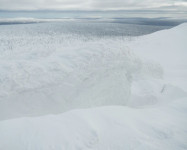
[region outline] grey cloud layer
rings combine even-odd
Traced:
[[[187,9],[187,0],[0,0],[0,9],[16,9],[20,10],[35,9],[50,9],[71,10],[109,10],[128,9],[159,9],[159,8],[183,10]]]

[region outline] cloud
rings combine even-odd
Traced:
[[[11,10],[29,10],[44,9],[65,10],[117,10],[122,9],[126,10],[131,9],[168,9],[183,10],[187,9],[187,0],[0,0],[0,9]]]

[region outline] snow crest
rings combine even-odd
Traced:
[[[132,75],[142,68],[143,64],[140,59],[135,56],[132,51],[125,46],[126,39],[109,37],[101,38],[94,38],[90,39],[86,37],[78,37],[78,35],[64,34],[60,33],[59,28],[49,27],[40,30],[42,24],[37,24],[33,25],[26,25],[12,26],[9,28],[2,26],[0,32],[1,36],[0,38],[1,56],[0,77],[1,81],[0,88],[0,119],[14,118],[17,117],[48,114],[53,113],[58,113],[73,109],[109,105],[127,105],[130,96],[131,90]]]
[[[27,149],[34,150],[56,150],[60,149],[69,150],[85,149],[96,150],[122,150],[126,149],[151,150],[183,150],[187,149],[186,138],[187,140],[187,100],[186,82],[187,68],[187,64],[184,58],[186,58],[187,24],[181,25],[170,30],[161,31],[153,34],[142,37],[130,42],[123,38],[105,37],[101,38],[91,37],[84,37],[76,35],[62,34],[58,28],[51,28],[49,23],[47,29],[41,24],[35,25],[26,25],[14,26],[7,28],[5,25],[0,28],[0,97],[0,149],[5,150],[23,150]],[[97,108],[91,108],[89,107],[104,106]],[[134,53],[127,46],[134,49]],[[171,58],[165,58],[169,56],[172,51]],[[61,112],[72,110],[64,113]],[[170,47],[167,43],[171,43]]]

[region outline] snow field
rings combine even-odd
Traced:
[[[14,26],[11,28],[2,27],[0,31],[0,46],[1,48],[0,71],[0,149],[5,150],[23,150],[27,149],[34,150],[76,150],[80,149],[101,150],[105,149],[112,150],[136,149],[141,150],[183,150],[187,149],[187,127],[187,100],[186,83],[185,83],[187,68],[186,56],[187,24],[183,24],[172,29],[157,32],[150,35],[143,36],[131,41],[121,38],[111,37],[86,39],[85,37],[67,34],[57,34],[60,32],[37,30],[40,28],[29,29],[28,25],[20,26]]]

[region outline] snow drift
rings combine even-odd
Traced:
[[[132,77],[136,72],[140,71],[142,66],[144,66],[140,59],[133,54],[133,52],[126,47],[127,38],[117,37],[108,37],[82,36],[78,34],[74,34],[66,33],[61,26],[52,24],[42,24],[11,26],[1,26],[0,33],[1,34],[0,41],[1,41],[0,72],[1,81],[0,88],[0,119],[14,118],[24,116],[39,115],[64,112],[71,109],[80,108],[84,108],[107,105],[127,105],[130,96]],[[162,69],[159,65],[152,63],[150,69],[153,76],[161,78],[162,74]]]
[[[144,73],[153,74],[161,72],[159,70],[153,72],[149,69],[155,67],[151,65],[151,62],[155,62],[159,66],[161,66],[162,70],[162,78],[147,79],[145,75],[136,77],[133,81],[131,87],[131,91],[132,93],[130,103],[137,106],[137,105],[158,104],[158,102],[164,103],[180,97],[186,96],[187,88],[187,82],[185,82],[187,75],[187,60],[186,62],[187,51],[186,50],[187,46],[186,42],[187,38],[185,35],[187,33],[187,29],[186,24],[183,24],[168,30],[159,31],[149,35],[142,36],[132,42],[126,44],[137,53],[135,54],[140,57],[143,62],[147,62],[142,69]]]
[[[105,105],[125,105],[129,99],[130,91],[131,74],[137,69],[138,62],[127,48],[123,48],[117,45],[114,49],[115,41],[109,41],[111,40],[84,42],[84,45],[79,40],[74,42],[74,46],[64,46],[64,44],[59,45],[60,49],[58,50],[52,50],[49,52],[43,48],[39,49],[38,46],[35,50],[24,51],[26,47],[11,51],[11,55],[7,54],[2,55],[1,64],[1,72],[0,74],[2,79],[1,83],[0,118],[3,119],[21,116],[42,114],[62,112],[70,109],[81,108]],[[29,43],[25,46],[29,47]],[[33,44],[31,40],[29,42]]]
[[[102,149],[115,150],[133,149],[144,150],[184,150],[187,148],[186,139],[186,127],[187,123],[186,119],[187,115],[186,114],[187,107],[186,99],[182,99],[174,102],[166,106],[162,106],[157,108],[141,109],[135,109],[127,107],[113,106],[89,109],[76,110],[57,115],[51,115],[39,117],[27,118],[13,119],[0,122],[0,148],[3,150],[23,150],[27,149],[34,150],[76,150],[81,149],[88,150],[104,150]]]
[[[182,150],[187,148],[186,140],[187,124],[187,103],[186,105],[187,96],[184,81],[187,69],[187,65],[186,61],[176,61],[186,56],[186,46],[187,23],[169,30],[162,31],[139,38],[129,43],[124,39],[111,37],[87,39],[76,35],[62,34],[53,31],[44,32],[36,27],[35,30],[26,28],[29,26],[19,26],[9,29],[4,26],[0,31],[1,50],[0,95],[0,149],[6,150],[17,149],[32,149],[37,150],[66,149],[70,150],[79,149],[110,149],[121,150],[126,149],[177,150]],[[173,59],[162,59],[160,53],[164,53],[167,58],[170,54],[167,45],[172,42],[172,56],[176,56],[175,63],[172,62]],[[104,106],[106,107],[82,109],[79,108],[97,107],[95,106]],[[80,109],[58,114],[70,109]],[[106,106],[107,105],[123,105],[121,106]],[[134,54],[127,46],[134,50]],[[169,73],[172,68],[174,73]],[[38,116],[36,117],[24,117],[26,116]],[[173,34],[179,36],[170,36]],[[163,41],[167,41],[165,45]],[[176,68],[177,65],[180,69]]]

